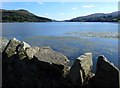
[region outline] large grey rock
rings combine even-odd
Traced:
[[[25,52],[29,59],[31,59],[35,56],[33,55],[39,51],[39,47],[29,47],[31,48],[27,48]]]
[[[119,86],[119,70],[111,63],[105,58],[107,57],[105,57],[102,55],[103,56],[99,56],[97,62],[97,70],[95,74],[94,81],[94,86],[98,88],[119,88],[118,84]]]
[[[9,58],[10,57],[14,55],[15,53],[16,55],[16,48],[21,42],[18,40],[14,38],[10,40],[5,48],[3,52],[7,54]]]
[[[2,52],[9,41],[5,38],[4,37],[0,37],[0,54]]]
[[[55,51],[51,48],[49,47],[40,47],[38,52],[34,54],[36,55],[33,55],[38,58],[38,60],[52,64],[52,63],[55,64],[66,65],[69,61],[66,56],[62,55],[62,54]]]
[[[49,47],[32,47],[28,44],[24,42],[22,42],[14,38],[15,39],[10,40],[6,47],[4,51],[4,53],[6,53],[8,57],[10,57],[16,54],[17,54],[19,58],[17,59],[23,59],[27,57],[28,59],[32,59],[33,57],[38,58],[38,60],[52,64],[53,62],[53,64],[66,65],[69,61],[66,56],[65,56],[62,54],[55,51],[51,48]]]
[[[87,81],[91,75],[92,65],[93,65],[92,60],[92,53],[85,53],[85,55],[82,55],[78,58],[76,60],[70,70],[69,77],[70,80],[73,86],[78,86],[76,87],[84,85]]]
[[[66,56],[65,56],[62,54],[55,51],[49,47],[32,47],[28,44],[24,42],[22,42],[14,38],[15,39],[10,40],[6,47],[5,48],[2,54],[3,68],[3,76],[2,81],[3,79],[2,88],[27,88],[25,87],[34,88],[32,87],[39,88],[56,88],[60,87],[63,81],[64,77],[64,75],[68,72],[66,72],[68,69],[66,65],[69,61]]]
[[[67,57],[60,53],[53,50],[52,48],[48,47],[32,47],[28,44],[24,42],[22,42],[14,38],[15,39],[10,40],[3,52],[2,59],[2,71],[3,75],[2,80],[2,87],[5,88],[16,88],[20,87],[22,88],[26,87],[33,88],[33,87],[38,88],[64,88],[62,87],[66,86],[66,88],[78,88],[82,86],[82,87],[87,88],[118,88],[119,82],[119,70],[103,56],[101,56],[98,58],[97,65],[97,70],[95,75],[93,78],[91,72],[93,63],[92,62],[92,53],[85,53],[85,55],[82,55],[76,59],[72,67],[70,68],[66,65],[69,61],[67,58]],[[69,78],[65,80],[64,81],[65,76]],[[92,80],[91,78],[92,76]]]

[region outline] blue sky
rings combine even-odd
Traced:
[[[110,13],[118,10],[118,3],[116,2],[6,2],[2,3],[2,9],[12,10],[25,9],[39,16],[47,17],[53,19],[58,20],[62,20],[69,19],[80,16],[83,16],[95,13]]]

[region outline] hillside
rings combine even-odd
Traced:
[[[48,18],[36,16],[36,15],[28,11],[23,9],[17,10],[2,10],[4,9],[0,10],[0,14],[2,15],[2,20],[0,20],[0,22],[49,22],[56,21]],[[106,14],[102,13],[97,13],[85,16],[82,16],[74,18],[69,20],[65,20],[64,22],[120,22],[120,11],[116,11],[116,12]]]
[[[0,10],[0,14],[2,14],[2,21],[0,20],[2,22],[51,22],[52,20],[48,18],[43,17],[39,17],[33,14],[26,10],[21,9],[19,10]]]
[[[65,20],[65,21],[70,22],[120,22],[120,11],[118,11],[111,13],[107,14],[101,13],[97,13],[85,16],[77,17],[69,20]]]

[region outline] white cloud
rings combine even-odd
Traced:
[[[96,7],[94,5],[83,5],[83,8],[89,8]]]
[[[60,13],[60,15],[65,15],[65,13]]]
[[[79,15],[81,16],[85,16],[90,15],[94,13],[97,13],[95,12],[86,12],[86,13]]]
[[[72,10],[76,10],[78,8],[73,7]]]
[[[61,4],[65,4],[65,1],[61,1]]]
[[[45,16],[48,16],[50,14],[46,13],[45,12]]]
[[[49,14],[48,13],[40,14],[39,13],[36,15],[43,17],[49,17]]]
[[[38,4],[42,5],[43,3],[42,2],[38,2]]]
[[[70,14],[74,15],[77,13],[73,12]]]
[[[66,2],[117,2],[118,4],[119,0],[63,0],[62,1]],[[36,2],[40,1],[47,2],[56,2],[56,1],[57,0],[2,0],[2,2]],[[58,0],[57,1],[57,2],[61,2],[61,1],[62,0]]]
[[[24,8],[17,8],[17,10],[24,9],[22,10],[27,10]]]

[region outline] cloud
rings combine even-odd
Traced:
[[[78,8],[73,7],[72,10],[76,10]]]
[[[27,10],[24,8],[17,8],[17,10],[24,9],[22,10]]]
[[[85,16],[90,15],[94,13],[97,13],[95,12],[87,12],[83,14],[81,14],[81,16]]]
[[[39,14],[38,12],[38,16],[47,17],[49,16],[49,13]]]
[[[83,5],[83,8],[89,8],[96,7],[94,5]]]
[[[61,1],[61,4],[65,4],[65,1]]]
[[[60,2],[62,1],[67,2],[79,2],[77,1],[82,2],[117,2],[118,4],[119,0],[2,0],[2,2],[35,2],[40,1],[51,2],[49,1],[53,2],[57,2],[55,1]]]
[[[50,14],[46,13],[45,12],[45,16],[48,16]]]
[[[42,2],[38,2],[38,4],[42,5],[43,3]]]
[[[65,15],[65,13],[60,13],[60,15]]]

